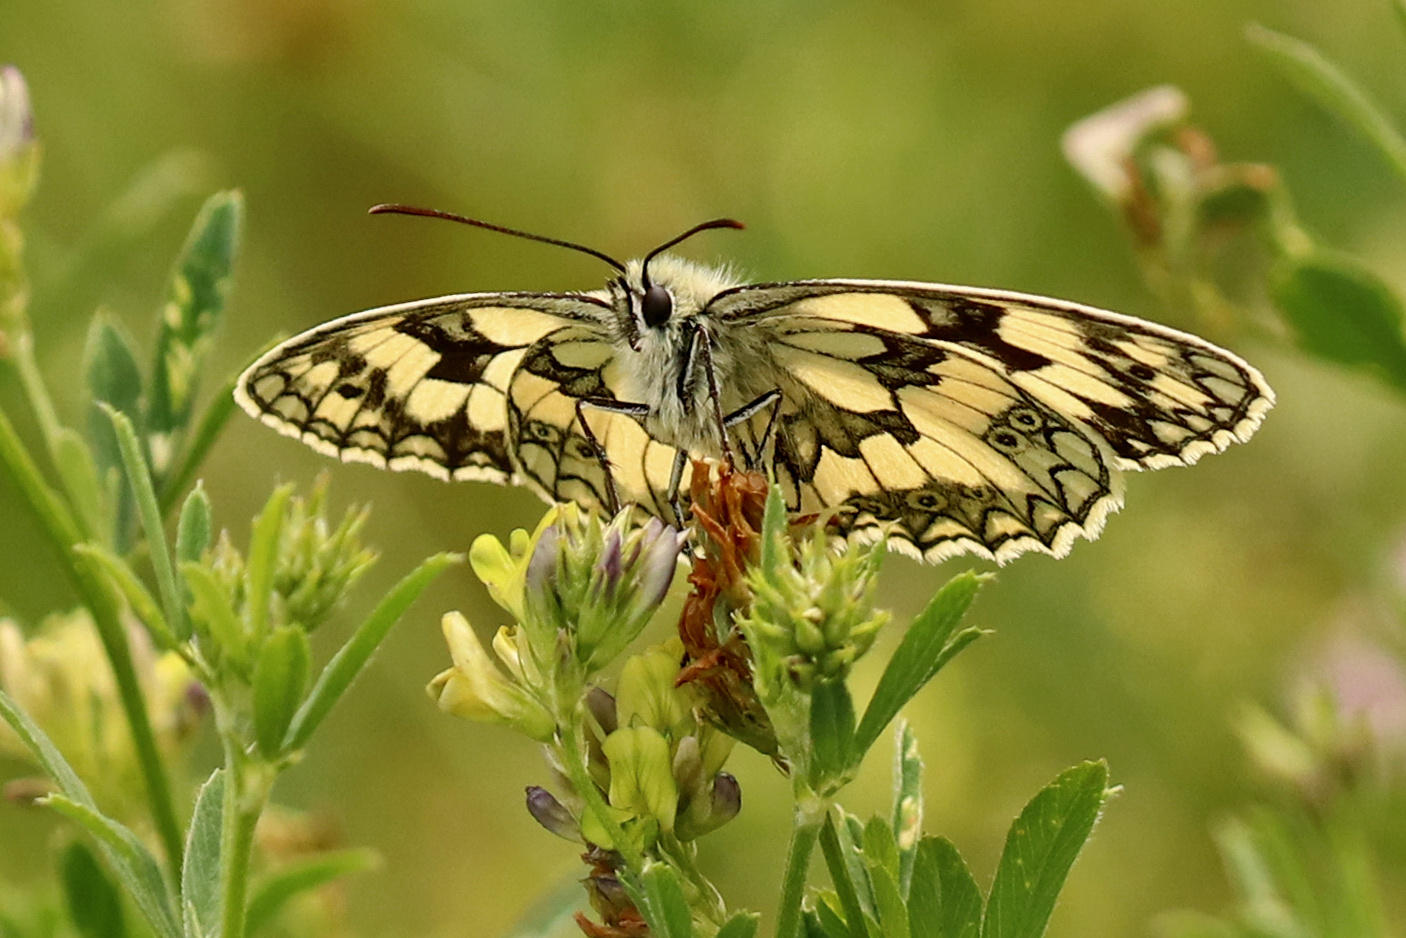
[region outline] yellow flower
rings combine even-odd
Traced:
[[[455,666],[437,675],[426,689],[442,711],[474,721],[498,723],[510,726],[538,741],[550,741],[555,730],[555,722],[548,710],[516,683],[504,675],[490,657],[465,617],[456,611],[443,616],[442,627]]]

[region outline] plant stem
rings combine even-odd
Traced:
[[[585,802],[588,810],[594,813],[598,822],[614,841],[613,846],[623,856],[630,871],[637,874],[642,870],[643,856],[632,840],[610,813],[609,808],[590,776],[585,754],[580,744],[582,722],[578,711],[567,725],[559,724],[559,736],[563,759],[570,780],[577,793]]]
[[[56,461],[56,445],[61,426],[58,420],[56,411],[43,380],[35,358],[32,335],[26,328],[15,336],[13,351],[13,360],[28,401],[51,457]]]
[[[221,938],[243,938],[246,922],[249,869],[256,826],[267,802],[273,775],[262,764],[252,764],[249,756],[226,720],[221,719],[221,734],[224,741],[226,780],[222,818],[220,853],[222,912]]]
[[[130,653],[127,637],[116,606],[102,576],[73,548],[82,541],[81,531],[59,496],[48,486],[4,411],[0,408],[0,461],[40,521],[42,528],[59,553],[65,573],[85,606],[89,609],[110,662],[145,784],[152,817],[165,850],[169,866],[178,881],[181,867],[183,844],[170,787]]]
[[[811,856],[830,806],[827,800],[812,795],[799,798],[796,802],[793,817],[793,828],[779,902],[775,938],[795,938],[800,933],[802,918],[802,901]]]

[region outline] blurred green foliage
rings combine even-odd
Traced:
[[[990,886],[1008,823],[1034,791],[1072,762],[1106,756],[1126,792],[1095,833],[1053,917],[1051,935],[1142,934],[1155,913],[1174,907],[1223,912],[1234,903],[1210,829],[1261,791],[1230,726],[1240,701],[1279,702],[1342,633],[1389,631],[1406,590],[1400,547],[1406,528],[1406,409],[1381,385],[1155,301],[1117,229],[1058,155],[1059,133],[1074,120],[1151,83],[1177,83],[1226,157],[1274,163],[1293,192],[1299,221],[1401,287],[1406,238],[1401,182],[1367,142],[1294,92],[1243,37],[1250,19],[1310,40],[1358,79],[1388,115],[1406,115],[1401,37],[1388,2],[948,0],[938,4],[775,0],[606,4],[360,0],[10,0],[0,12],[0,59],[24,69],[45,150],[44,174],[24,227],[40,360],[66,424],[81,424],[84,330],[100,303],[142,349],[154,348],[153,307],[198,204],[214,188],[240,186],[249,207],[244,257],[203,382],[211,390],[273,339],[348,311],[422,296],[471,290],[595,288],[604,273],[578,256],[418,220],[363,217],[371,203],[424,203],[628,254],[708,216],[739,216],[750,229],[691,249],[732,259],[761,280],[824,276],[898,277],[1000,286],[1062,296],[1209,333],[1263,368],[1281,401],[1254,441],[1194,467],[1130,480],[1127,510],[1064,561],[1027,556],[986,587],[967,622],[999,631],[963,656],[908,711],[928,758],[925,797],[930,824],[960,844],[983,888]],[[333,840],[376,847],[386,864],[349,890],[347,918],[359,935],[501,933],[546,886],[580,869],[524,812],[519,788],[541,771],[538,754],[508,732],[441,719],[422,691],[444,656],[432,609],[459,608],[485,627],[503,619],[466,572],[434,587],[327,723],[316,756],[287,774],[282,800],[338,818]],[[334,466],[338,498],[376,503],[364,536],[387,555],[360,594],[375,596],[421,556],[530,523],[541,510],[528,492]],[[731,901],[766,910],[785,854],[787,784],[759,757],[738,753],[745,807],[700,858]],[[327,461],[239,416],[203,468],[219,526],[243,527],[277,479],[309,480]],[[0,487],[0,595],[28,622],[72,598],[15,493]],[[1406,916],[1406,805],[1396,799],[1362,804],[1392,915]],[[53,819],[0,804],[0,882],[38,880]],[[964,559],[934,570],[893,559],[877,599],[905,622]],[[887,775],[875,759],[850,799],[860,815],[888,804]],[[354,622],[342,616],[313,635],[316,661],[341,644]]]

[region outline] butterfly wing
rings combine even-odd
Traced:
[[[608,409],[623,403],[617,395],[621,365],[610,342],[596,330],[573,326],[549,332],[526,352],[508,390],[509,433],[523,480],[549,501],[573,501],[591,510],[608,506],[606,464],[620,504],[636,504],[664,520],[675,517],[668,501],[678,449],[648,435],[638,416]],[[691,467],[684,465],[680,485],[685,493]],[[584,420],[596,444],[581,427]],[[603,464],[597,445],[606,456]]]
[[[1135,319],[1062,301],[1000,291],[926,284],[864,281],[813,281],[737,288],[717,295],[707,310],[729,329],[761,329],[774,341],[786,398],[772,460],[795,508],[841,508],[840,528],[861,537],[886,536],[931,561],[965,551],[1004,561],[1028,549],[1063,555],[1076,537],[1095,538],[1106,515],[1121,504],[1120,469],[1185,464],[1251,435],[1274,400],[1261,375],[1234,355],[1197,338]]]
[[[261,356],[238,379],[235,397],[245,410],[282,434],[298,438],[324,454],[396,470],[419,470],[443,479],[513,480],[516,471],[508,429],[507,394],[512,377],[530,347],[550,333],[573,326],[588,329],[609,315],[609,308],[593,297],[573,294],[490,293],[450,296],[376,309],[335,320],[282,343]]]

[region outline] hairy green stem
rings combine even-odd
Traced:
[[[719,891],[697,866],[695,845],[682,842],[672,835],[665,835],[660,838],[660,847],[671,863],[682,874],[693,891],[696,901],[690,900],[692,910],[713,926],[713,931],[719,930],[726,920],[726,906]]]
[[[609,808],[590,776],[585,754],[580,743],[580,737],[583,732],[581,716],[579,710],[568,725],[560,725],[558,734],[564,763],[571,783],[601,826],[610,836],[614,842],[613,846],[624,858],[628,869],[636,874],[642,871],[644,856],[610,813]]]
[[[182,837],[169,784],[116,605],[101,575],[74,549],[82,540],[82,533],[66,505],[46,482],[4,411],[0,409],[0,461],[37,516],[44,531],[60,555],[66,575],[93,618],[113,671],[146,787],[152,818],[167,854],[168,865],[178,880],[182,859]]]
[[[13,360],[28,401],[52,459],[57,462],[56,449],[60,426],[55,407],[44,383],[35,358],[32,334],[26,330],[16,334],[13,349]]]
[[[220,728],[224,743],[226,773],[220,851],[222,914],[221,938],[243,938],[246,923],[249,871],[256,826],[267,802],[273,775],[264,765],[251,763],[250,757],[231,728],[227,725]]]
[[[813,796],[798,798],[794,808],[792,832],[779,902],[775,938],[795,938],[800,934],[802,922],[802,902],[811,856],[830,806],[829,801]]]

